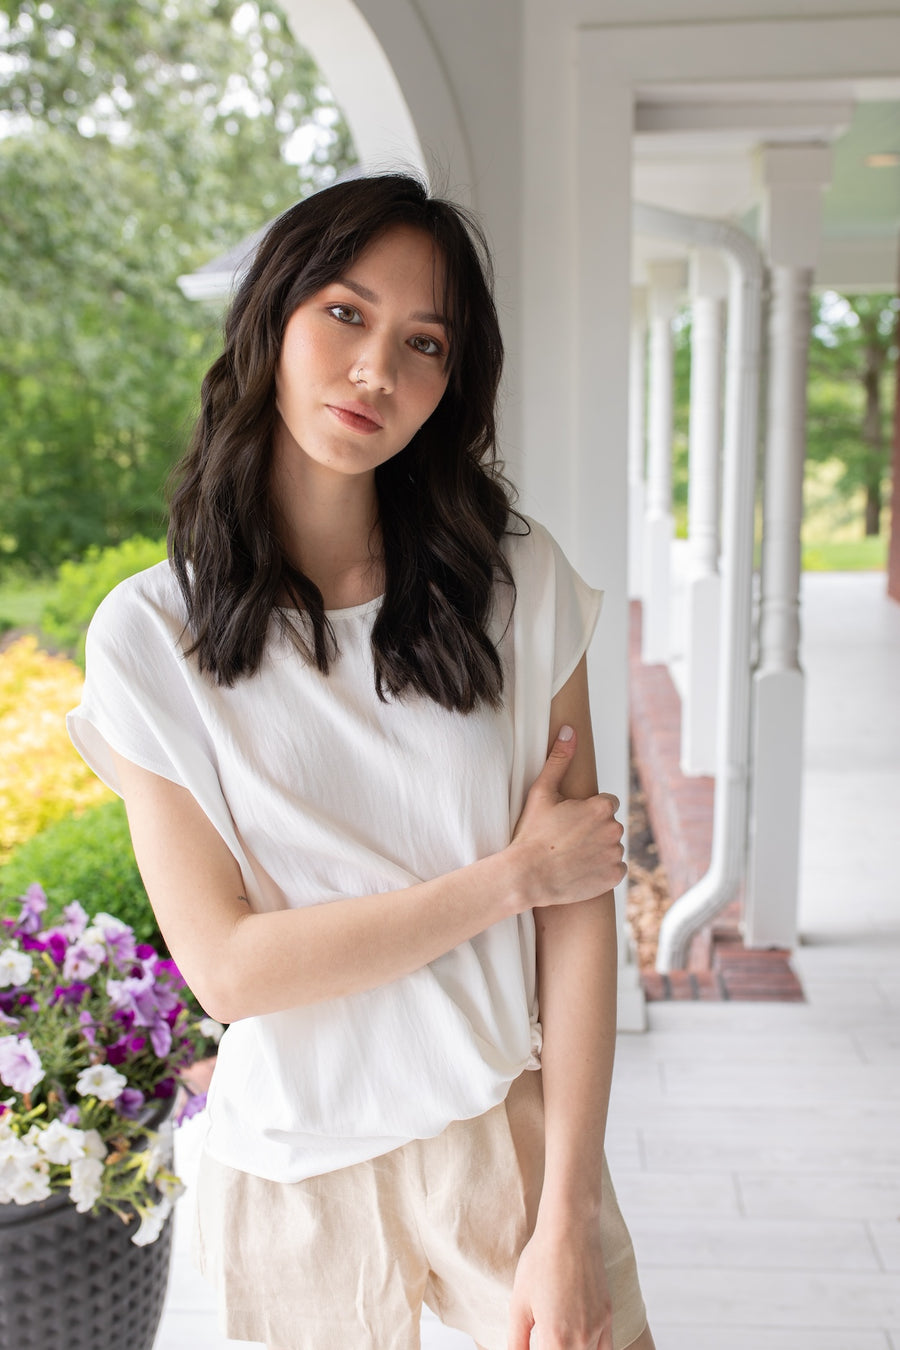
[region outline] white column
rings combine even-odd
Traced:
[[[630,318],[631,236],[631,143],[634,114],[634,94],[628,85],[612,80],[597,82],[579,66],[576,70],[576,114],[572,179],[577,248],[566,253],[568,288],[577,296],[572,362],[564,375],[574,375],[576,472],[572,492],[577,546],[573,560],[588,580],[606,588],[602,621],[602,639],[594,642],[588,663],[598,769],[602,781],[625,803],[628,796],[627,640],[628,636],[627,557],[627,459],[622,452],[628,436],[628,330]],[[638,967],[633,963],[625,922],[627,882],[615,888],[619,945],[618,992],[618,1029],[636,1031],[646,1028],[645,1002]],[[563,383],[559,397],[572,398],[572,389]]]
[[[674,534],[671,497],[672,488],[673,354],[672,322],[684,288],[684,264],[680,261],[657,261],[649,264],[649,358],[647,506],[644,527],[643,579],[642,659],[646,663],[660,663],[668,660],[670,645],[671,544]]]
[[[753,676],[753,730],[748,883],[745,898],[745,941],[752,946],[794,946],[797,934],[803,742],[804,680],[799,658],[800,537],[806,414],[806,383],[810,317],[809,296],[821,229],[821,195],[830,180],[831,152],[827,146],[765,147],[761,156],[764,195],[763,229],[771,265],[767,430],[765,465],[758,663]]]
[[[690,264],[690,288],[692,300],[689,464],[689,521],[688,566],[685,591],[685,654],[681,732],[681,768],[686,775],[715,773],[721,583],[719,573],[720,464],[722,437],[722,397],[725,301],[728,291],[728,272],[723,258],[717,251],[698,249],[692,252]]]
[[[644,286],[632,286],[631,332],[629,370],[628,493],[628,513],[629,527],[628,550],[628,594],[630,599],[640,599],[643,593],[642,562],[646,490],[645,473],[646,447],[646,402],[647,292]]]

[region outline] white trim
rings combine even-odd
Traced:
[[[473,201],[474,179],[470,152],[451,88],[438,55],[414,2],[403,0],[284,0],[284,9],[297,39],[312,53],[348,123],[365,172],[405,169],[423,172],[439,191],[446,187],[457,200]]]
[[[900,16],[825,17],[813,15],[806,18],[709,21],[631,25],[585,23],[579,31],[580,43],[598,78],[629,82],[636,90],[651,82],[673,86],[688,80],[706,80],[749,85],[754,81],[805,80],[854,81],[857,96],[869,96],[883,88],[882,81],[897,82],[897,54],[900,49]]]

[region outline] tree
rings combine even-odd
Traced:
[[[810,371],[807,451],[810,459],[817,461],[838,460],[842,467],[835,489],[846,499],[863,488],[865,495],[864,526],[866,535],[878,535],[888,471],[892,418],[892,366],[897,357],[898,299],[882,294],[843,296],[827,291],[816,299],[810,349]]]
[[[6,487],[0,503],[0,565],[14,563],[38,570],[137,532],[160,533],[163,483],[183,445],[202,374],[215,346],[218,311],[184,300],[175,278],[229,247],[296,199],[330,180],[354,160],[350,138],[311,59],[298,48],[274,0],[107,0],[0,0],[0,473]]]

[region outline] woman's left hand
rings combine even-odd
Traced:
[[[528,1350],[533,1327],[535,1350],[612,1350],[612,1309],[602,1256],[598,1220],[570,1222],[565,1225],[542,1228],[539,1217],[534,1234],[521,1253],[517,1268],[510,1305],[508,1350]]]

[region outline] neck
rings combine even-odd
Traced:
[[[291,463],[289,470],[280,467],[276,456],[272,486],[280,520],[279,531],[288,557],[321,591],[326,609],[346,608],[376,598],[384,588],[374,473],[355,475],[337,474]]]

